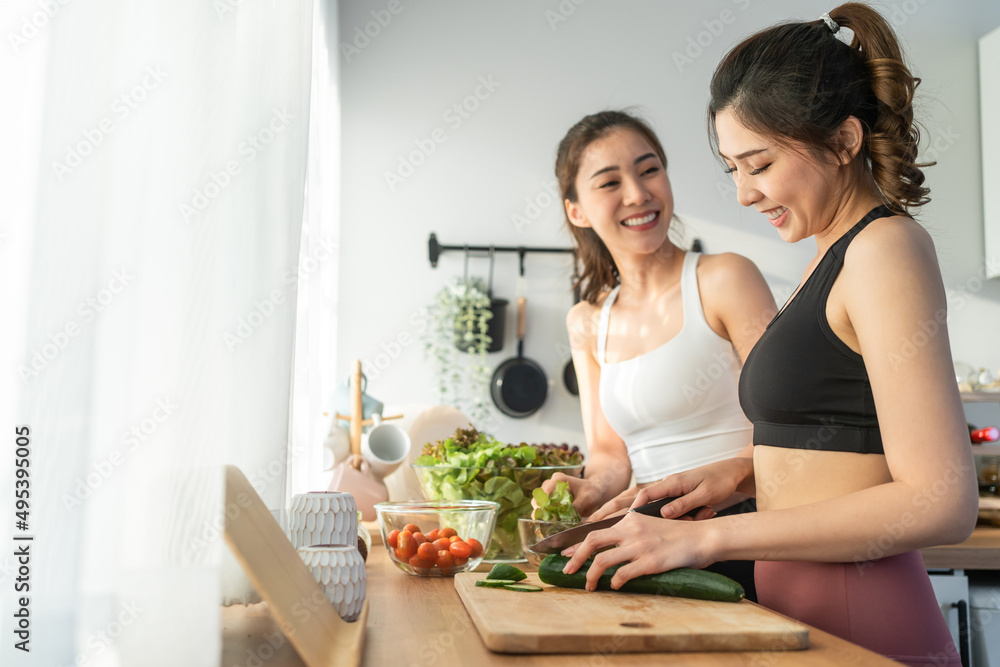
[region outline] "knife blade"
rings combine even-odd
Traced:
[[[677,497],[666,497],[629,510],[623,514],[598,521],[583,524],[557,533],[541,540],[529,549],[540,554],[558,553],[569,546],[581,542],[591,532],[604,529],[614,525],[620,521],[629,513],[634,512],[650,516],[660,517],[660,509],[664,506],[677,499]],[[702,508],[698,507],[688,512],[687,516],[693,516]]]

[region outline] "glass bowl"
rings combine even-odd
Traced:
[[[470,500],[450,501],[403,501],[378,503],[374,506],[383,542],[392,561],[405,572],[419,576],[452,576],[457,573],[473,569],[482,562],[485,550],[493,531],[499,505],[493,502]],[[439,544],[433,562],[416,553],[422,543],[441,539],[453,542],[447,546],[448,556],[440,556],[443,545]],[[416,534],[404,532],[412,525],[420,529]],[[461,538],[461,545],[454,545],[453,535]]]
[[[518,519],[518,531],[522,547],[523,556],[529,564],[538,567],[545,555],[534,552],[530,549],[538,542],[559,532],[581,525],[583,521],[545,521],[522,517]]]
[[[584,464],[569,466],[509,467],[461,467],[442,465],[421,465],[411,464],[426,499],[435,501],[467,499],[491,501],[499,504],[495,527],[484,560],[491,562],[524,562],[524,558],[517,523],[519,518],[531,516],[532,491],[558,472],[573,476],[579,476]]]

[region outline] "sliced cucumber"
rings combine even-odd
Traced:
[[[499,563],[494,565],[488,574],[487,579],[494,580],[505,580],[520,581],[528,577],[523,571],[507,563]]]
[[[507,580],[489,579],[484,579],[482,580],[477,580],[474,584],[478,587],[487,587],[500,588],[517,583],[516,581],[508,579]]]
[[[504,589],[513,591],[526,592],[538,592],[543,591],[542,587],[529,584],[513,583],[502,586]]]

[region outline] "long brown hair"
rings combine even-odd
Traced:
[[[719,148],[714,119],[720,111],[730,110],[743,126],[785,145],[797,143],[838,158],[844,151],[837,141],[837,129],[850,115],[859,119],[864,131],[860,153],[847,166],[852,184],[871,178],[879,188],[887,206],[896,214],[911,215],[911,211],[929,202],[929,188],[923,187],[925,177],[922,168],[934,163],[916,163],[920,133],[913,117],[912,98],[920,82],[905,65],[898,38],[886,20],[875,10],[861,3],[845,3],[828,13],[837,26],[830,26],[823,20],[780,24],[756,33],[733,48],[717,67],[710,84],[709,133],[713,149]],[[834,30],[849,29],[854,33],[849,45],[837,37]]]
[[[618,110],[608,110],[586,116],[570,128],[558,146],[555,170],[562,199],[577,203],[578,197],[575,182],[585,150],[595,141],[603,138],[616,129],[627,129],[636,132],[647,140],[666,170],[667,162],[665,152],[657,136],[645,122],[627,112]],[[617,265],[606,246],[593,229],[577,227],[566,217],[565,222],[574,239],[577,250],[577,256],[581,266],[576,286],[580,288],[582,299],[594,305],[603,293],[617,285],[620,279]],[[673,221],[678,222],[675,215]]]

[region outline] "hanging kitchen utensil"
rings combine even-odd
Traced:
[[[491,300],[491,307],[492,316],[488,324],[488,333],[491,339],[491,343],[488,349],[490,353],[502,351],[504,344],[506,321],[506,310],[509,300],[493,297],[493,283],[495,252],[495,248],[491,245],[489,253],[490,264],[488,288],[487,293]]]
[[[490,299],[490,308],[491,316],[487,322],[487,333],[492,341],[486,351],[490,353],[502,350],[504,345],[504,334],[506,323],[506,307],[509,302],[505,299],[493,298],[492,293],[493,271],[495,251],[491,245],[489,254],[490,260],[490,267],[489,280],[486,294]],[[471,252],[466,245],[463,278],[463,284],[469,286],[469,276],[468,265]],[[461,352],[467,352],[472,344],[461,336],[458,336],[455,345]]]
[[[568,392],[574,396],[579,396],[579,385],[572,356],[563,368],[563,376],[564,384]],[[574,306],[580,302],[581,298],[581,293],[578,281],[579,280],[578,269],[575,252],[573,258],[573,267],[572,284],[574,300]]]
[[[518,341],[517,356],[506,360],[497,367],[493,375],[491,387],[491,395],[494,403],[501,412],[513,418],[524,418],[534,413],[544,404],[547,394],[548,382],[543,369],[534,361],[523,356],[523,349],[525,334],[525,322],[526,300],[524,296],[524,251],[519,253],[520,267],[517,293],[517,335]]]

